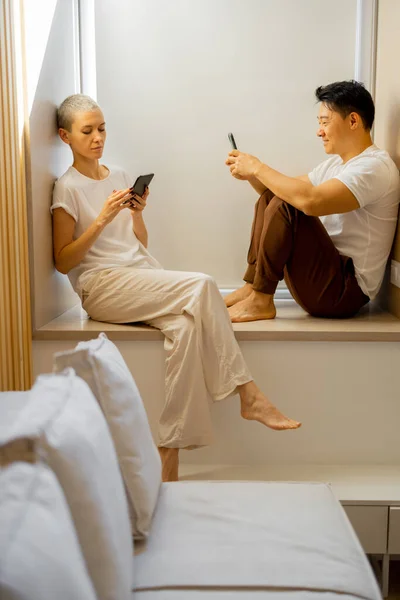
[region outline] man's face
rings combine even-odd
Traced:
[[[106,138],[105,122],[103,114],[100,109],[88,112],[79,112],[75,113],[70,133],[63,130],[62,139],[68,143],[73,151],[75,156],[79,156],[88,159],[101,159]]]
[[[321,138],[326,154],[340,154],[345,149],[350,129],[349,126],[349,117],[343,118],[341,114],[328,108],[323,102],[320,106],[318,119],[319,125],[317,132],[317,136]]]

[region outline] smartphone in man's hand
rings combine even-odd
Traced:
[[[230,142],[232,146],[232,149],[237,150],[237,147],[235,139],[232,133],[229,133],[228,136]]]

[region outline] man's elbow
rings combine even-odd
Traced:
[[[302,212],[306,215],[316,217],[322,216],[320,210],[320,205],[318,197],[314,194],[310,194],[310,195],[305,197],[303,200]]]
[[[302,198],[301,206],[301,210],[305,215],[310,216],[317,216],[313,213],[314,209],[313,204],[311,200],[307,198],[303,199]]]

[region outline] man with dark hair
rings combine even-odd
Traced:
[[[317,131],[327,154],[333,155],[306,175],[294,178],[279,173],[253,156],[234,150],[230,153],[226,162],[233,177],[248,181],[261,196],[256,204],[244,286],[225,298],[232,322],[239,322],[275,318],[274,295],[279,281],[284,278],[294,298],[308,313],[319,317],[342,318],[353,316],[379,292],[396,227],[399,198],[399,171],[387,152],[378,148],[372,141],[370,132],[374,121],[374,104],[370,94],[360,82],[344,81],[317,88],[315,94],[320,105]]]

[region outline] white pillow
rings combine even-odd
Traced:
[[[21,462],[15,462],[0,471],[0,597],[4,600],[96,600],[94,589],[88,574],[65,498],[56,477],[46,465],[40,463],[32,464]]]
[[[103,332],[98,338],[87,342],[80,342],[74,350],[54,354],[54,371],[61,371],[67,367],[73,367],[78,375],[87,382],[104,412],[114,443],[128,496],[133,534],[135,538],[142,538],[148,535],[161,484],[161,462],[159,453],[152,437],[149,424],[143,402],[135,382],[119,350],[107,337]]]
[[[54,361],[54,371],[61,371],[67,367],[73,367],[78,375],[87,382],[100,405],[108,423],[117,453],[120,467],[127,491],[130,508],[132,530],[135,537],[140,538],[148,535],[161,484],[161,463],[159,453],[152,437],[145,409],[137,386],[122,356],[116,346],[109,340],[105,334],[101,333],[98,338],[85,342],[80,342],[74,350],[55,354]]]
[[[93,395],[85,382],[75,375],[74,370],[70,369],[63,373],[39,376],[29,394],[29,400],[17,415],[14,410],[13,419],[8,419],[7,402],[11,402],[11,394],[0,395],[0,446],[13,439],[28,438],[36,440],[36,450],[55,473],[66,497],[89,573],[99,599],[129,600],[133,584],[133,548],[126,497],[115,451],[105,419]]]

